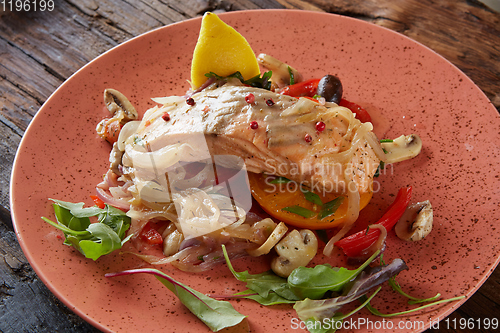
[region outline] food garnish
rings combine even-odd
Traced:
[[[117,249],[121,248],[124,243],[129,240],[132,235],[125,236],[130,224],[130,218],[123,211],[106,204],[104,208],[100,208],[97,206],[84,208],[84,202],[72,203],[53,199],[49,199],[54,202],[53,206],[57,222],[54,222],[45,217],[41,218],[46,222],[64,232],[65,237],[64,244],[72,246],[88,258],[95,260],[102,256],[110,253]],[[97,217],[98,223],[91,223],[90,217]]]

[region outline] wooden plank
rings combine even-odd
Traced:
[[[0,332],[38,332],[42,333],[63,332],[100,332],[74,314],[56,298],[38,278],[29,265],[16,240],[15,234],[4,225],[0,223],[0,304]],[[17,314],[22,314],[22,318]]]
[[[9,188],[11,171],[16,151],[21,139],[21,135],[14,130],[3,123],[2,115],[0,113],[0,136],[3,140],[0,140],[0,165],[2,166],[0,170],[0,206],[7,210],[9,209]]]

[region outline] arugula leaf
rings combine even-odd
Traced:
[[[317,265],[313,268],[299,267],[290,274],[287,281],[294,293],[302,299],[308,298],[313,299],[321,299],[327,291],[331,291],[338,292],[342,290],[346,284],[352,280],[362,272],[378,255],[381,251],[377,251],[359,267],[354,270],[350,270],[343,267],[338,267],[332,268],[330,264]]]
[[[307,298],[304,300],[295,303],[294,308],[301,320],[313,319],[321,321],[326,318],[330,318],[345,305],[359,298],[367,293],[371,289],[385,282],[403,270],[408,268],[402,259],[395,259],[390,264],[385,266],[369,267],[365,268],[355,279],[346,283],[342,289],[342,295],[338,297],[326,299],[314,300]],[[368,304],[369,300],[364,303]]]
[[[112,206],[106,205],[104,209],[97,216],[99,222],[109,226],[114,230],[120,239],[124,239],[123,238],[130,225],[130,220],[123,211]]]
[[[83,208],[84,204],[83,202],[75,203],[67,202],[55,199],[49,199],[59,206],[68,210],[71,214],[72,215],[77,218],[82,218],[95,216],[99,214],[102,210],[102,209],[96,206],[85,208]]]
[[[102,255],[110,253],[116,249],[121,248],[121,239],[113,229],[105,224],[101,223],[93,223],[86,229],[94,237],[90,240],[84,239],[80,240],[79,245],[82,251],[86,257],[91,259],[96,260]]]
[[[227,265],[234,277],[240,281],[247,283],[246,287],[268,301],[275,297],[270,294],[274,293],[288,300],[294,301],[299,299],[291,289],[287,282],[287,280],[278,276],[271,271],[267,271],[259,274],[250,274],[248,270],[240,272],[235,271],[229,259],[225,246],[222,245],[223,252]]]
[[[75,247],[80,252],[88,258],[96,260],[101,256],[108,254],[117,249],[121,248],[125,242],[129,240],[132,235],[125,237],[126,232],[130,226],[131,219],[122,211],[111,206],[107,205],[102,209],[96,206],[84,208],[84,202],[74,203],[51,199],[54,203],[53,206],[57,223],[54,222],[44,217],[41,219],[64,232],[65,237],[64,244]],[[91,223],[89,218],[94,216],[98,218],[99,223]]]
[[[332,215],[333,215],[340,206],[342,203],[344,199],[344,197],[338,197],[324,204],[319,214],[318,213],[318,217],[320,220]]]
[[[246,316],[238,312],[234,308],[229,302],[216,300],[195,290],[188,286],[177,281],[161,271],[154,269],[147,268],[143,269],[136,269],[115,273],[108,273],[104,275],[107,277],[113,277],[134,274],[145,273],[154,275],[160,282],[176,295],[183,304],[196,316],[202,321],[214,332],[218,331],[225,328],[234,326],[242,322]]]
[[[262,74],[262,76],[258,75],[247,80],[244,79],[241,73],[238,71],[230,75],[224,77],[217,74],[213,72],[206,73],[205,76],[209,78],[213,78],[217,80],[226,80],[230,78],[236,78],[245,84],[258,88],[262,88],[267,90],[271,90],[271,81],[272,71],[269,71]]]
[[[309,218],[315,215],[316,214],[312,211],[306,208],[302,207],[298,205],[293,205],[295,206],[288,206],[281,209],[283,211],[287,211],[301,216],[307,218]]]
[[[234,297],[241,298],[251,299],[257,302],[262,305],[267,306],[281,304],[292,304],[296,302],[295,300],[290,300],[283,297],[274,292],[269,292],[267,297],[262,297],[257,293],[250,289],[234,294]]]

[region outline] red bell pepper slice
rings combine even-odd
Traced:
[[[163,243],[163,239],[160,233],[155,229],[151,226],[150,222],[148,222],[142,229],[140,234],[140,238],[150,245],[159,245]]]
[[[356,118],[362,122],[371,122],[371,117],[367,111],[363,108],[357,104],[348,101],[342,98],[340,102],[339,101],[339,105],[345,107],[349,109],[354,113],[356,114],[355,118]]]
[[[284,87],[279,93],[290,96],[295,97],[305,96],[312,97],[317,94],[317,90],[320,79],[311,79]]]
[[[96,195],[90,195],[90,197],[94,202],[97,207],[103,209],[105,208],[105,203]]]
[[[369,231],[360,231],[350,236],[344,238],[336,242],[335,245],[341,248],[346,255],[354,258],[362,256],[367,249],[376,242],[380,234],[380,230],[376,229],[369,229]],[[377,223],[385,227],[387,231],[391,230],[404,213],[411,199],[412,187],[401,188],[398,192],[396,198]]]

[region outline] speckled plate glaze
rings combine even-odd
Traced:
[[[500,250],[497,226],[499,197],[498,182],[500,116],[484,95],[463,73],[431,50],[395,32],[355,19],[323,13],[267,10],[221,14],[221,18],[244,35],[257,53],[268,53],[294,66],[308,78],[319,77],[327,73],[338,75],[342,79],[346,98],[366,107],[377,119],[377,132],[383,138],[393,138],[403,134],[418,133],[424,142],[424,149],[417,158],[390,167],[377,179],[374,198],[361,215],[361,221],[375,221],[392,200],[399,187],[410,185],[414,186],[414,201],[431,200],[436,218],[433,232],[423,242],[408,244],[390,235],[385,260],[402,257],[411,269],[400,274],[398,280],[405,290],[417,296],[428,297],[440,292],[446,298],[462,295],[472,296],[498,263]],[[103,89],[110,87],[120,90],[143,112],[154,104],[149,98],[183,93],[187,90],[191,58],[201,21],[194,19],[158,29],[126,42],[92,61],[69,79],[48,99],[31,123],[19,148],[14,167],[11,185],[11,206],[16,233],[27,258],[41,279],[71,309],[103,331],[126,332],[207,332],[207,328],[186,310],[178,300],[152,276],[129,276],[107,279],[105,273],[146,266],[131,255],[112,254],[95,262],[86,259],[72,249],[62,244],[61,234],[41,220],[41,216],[53,217],[49,198],[92,203],[89,197],[106,170],[110,147],[95,135],[95,125],[107,114],[102,101]],[[251,301],[232,302],[235,308],[248,316],[248,321],[233,331],[271,332],[299,331],[294,310],[289,306],[262,307]],[[352,319],[366,320],[373,325],[359,325],[357,331],[398,331],[399,325],[407,325],[405,331],[422,331],[458,308],[460,302],[446,304],[415,315],[402,317],[385,323],[363,310]],[[232,278],[226,266],[201,274],[188,274],[163,265],[162,271],[204,293],[227,294],[244,289],[244,285]],[[385,313],[408,309],[405,300],[385,286],[373,304]],[[242,259],[234,262],[236,270],[261,271],[269,266],[256,260]],[[318,257],[316,262],[342,263],[342,256],[335,255],[328,259]]]

